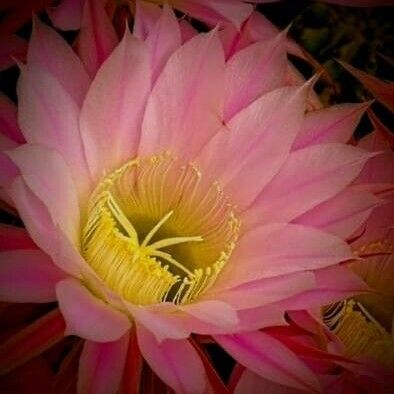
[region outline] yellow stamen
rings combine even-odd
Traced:
[[[240,224],[234,213],[235,209],[217,184],[205,185],[201,183],[202,173],[192,164],[179,166],[176,159],[166,153],[144,160],[133,160],[104,178],[97,187],[89,202],[87,219],[82,234],[82,251],[87,261],[109,287],[130,302],[143,305],[167,301],[184,304],[190,302],[211,286],[230,257],[238,236]]]

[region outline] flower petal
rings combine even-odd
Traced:
[[[219,276],[217,286],[227,288],[263,278],[268,278],[300,271],[319,269],[343,261],[352,259],[353,255],[349,246],[339,238],[316,229],[294,224],[273,224],[265,226],[258,227],[243,235],[233,253],[232,257]]]
[[[267,186],[256,200],[253,206],[246,214],[245,220],[251,225],[261,222],[274,221],[290,221],[323,202],[334,196],[346,187],[361,171],[368,159],[374,155],[352,146],[334,143],[312,146],[292,152],[280,171]]]
[[[132,314],[134,319],[141,324],[148,328],[155,337],[158,342],[161,342],[165,339],[171,338],[172,339],[182,339],[186,338],[190,335],[190,331],[183,326],[180,322],[171,318],[171,314],[162,313],[160,310],[156,311],[141,306],[133,305],[127,302],[127,308]]]
[[[376,98],[380,102],[393,112],[394,110],[394,82],[386,82],[377,78],[350,65],[344,62],[340,61],[338,62],[350,73],[362,83],[364,87],[370,91]],[[392,2],[389,3],[392,5]]]
[[[63,270],[75,276],[79,277],[81,273],[82,267],[86,264],[75,247],[66,236],[62,233],[60,229],[53,224],[50,214],[45,206],[32,192],[21,177],[19,175],[13,182],[10,188],[10,194],[27,229],[34,242],[51,257],[56,265]]]
[[[20,130],[17,121],[17,112],[15,104],[10,100],[7,96],[0,92],[0,132],[9,138],[17,143],[21,144],[25,142],[25,139]]]
[[[67,43],[55,30],[40,22],[37,17],[34,20],[32,35],[29,42],[27,58],[27,65],[35,67],[50,74],[62,87],[78,106],[81,106],[83,100],[89,85],[89,78],[79,58]]]
[[[60,29],[65,30],[75,30],[80,29],[82,16],[83,0],[63,0],[59,5],[54,8],[47,9],[47,13],[53,24],[55,26]]]
[[[55,151],[47,149],[39,145],[25,144],[14,150],[8,151],[8,155],[19,168],[26,183],[33,192],[47,207],[54,224],[60,228],[70,239],[73,243],[78,244],[79,240],[80,227],[79,206],[77,194],[74,183],[68,168],[61,156]]]
[[[150,87],[151,72],[149,66],[149,54],[145,44],[126,31],[122,40],[99,70],[88,92],[82,109],[80,122],[81,132],[84,143],[87,159],[92,177],[97,181],[104,173],[112,170],[134,157],[137,151],[143,112]]]
[[[217,25],[220,22],[226,21],[234,24],[239,29],[241,25],[254,9],[250,4],[245,4],[237,0],[184,0],[180,2],[176,2],[176,6],[183,12],[189,14],[194,18],[201,20],[213,26]]]
[[[0,251],[5,251],[19,249],[28,249],[32,250],[37,248],[33,241],[30,237],[28,233],[25,229],[4,224],[0,224]]]
[[[347,143],[351,137],[362,115],[370,104],[369,102],[358,104],[341,104],[318,110],[309,112],[306,117],[305,123],[298,134],[293,146],[293,150],[301,149],[309,145],[319,144],[332,142]]]
[[[56,290],[59,306],[62,312],[66,322],[66,335],[77,335],[83,338],[96,342],[111,342],[120,338],[130,328],[131,324],[126,315],[116,310],[91,294],[79,281],[72,279],[67,279],[57,283]]]
[[[259,375],[269,380],[283,385],[315,392],[320,392],[319,382],[314,374],[298,359],[296,355],[278,341],[270,336],[260,331],[256,331],[248,333],[238,334],[230,336],[215,336],[214,339],[233,357],[242,364]]]
[[[222,48],[216,32],[216,30],[206,34],[200,34],[187,42],[172,54],[157,81],[150,96],[144,118],[139,153],[143,156],[148,156],[160,153],[167,150],[181,157],[191,158],[215,132],[219,130],[221,126],[223,91],[224,57]]]
[[[127,333],[115,342],[97,343],[89,341],[85,341],[79,363],[78,382],[77,392],[81,394],[116,394],[120,386],[128,348],[129,334]]]
[[[172,340],[168,339],[159,344],[154,337],[146,328],[137,323],[137,336],[140,349],[144,358],[157,375],[178,394],[200,394],[205,393],[206,379],[204,367],[193,346],[186,340]]]
[[[291,146],[304,117],[306,93],[309,88],[306,84],[303,88],[286,88],[278,89],[265,95],[240,112],[228,122],[225,128],[216,134],[203,149],[195,161],[204,174],[204,180],[208,175],[213,180],[217,180],[233,199],[236,204],[243,208],[249,205],[279,170],[289,153]],[[283,109],[278,112],[278,107]]]
[[[72,172],[73,177],[81,194],[86,193],[90,183],[79,130],[79,108],[73,99],[54,76],[42,69],[32,66],[27,66],[22,68],[18,84],[18,118],[23,133],[28,143],[39,144],[56,151],[61,154]]]
[[[3,34],[0,38],[0,71],[5,70],[15,64],[15,58],[25,58],[27,49],[27,45],[26,41],[22,38],[14,34]]]
[[[286,38],[285,33],[280,33],[274,39],[255,43],[238,52],[226,63],[225,78],[225,93],[224,120],[227,121],[237,113],[263,94],[280,87],[284,85],[284,79],[287,68],[287,60],[285,47],[283,45]]]
[[[118,43],[118,39],[113,26],[104,8],[105,2],[94,0],[85,0],[84,4],[81,24],[81,28],[77,43],[77,51],[90,76],[93,78],[103,62],[105,61]]]
[[[181,35],[178,21],[172,9],[165,3],[160,17],[155,24],[153,28],[149,33],[146,39],[146,43],[150,51],[152,68],[152,82],[154,83],[159,75],[171,54],[181,46]]]
[[[367,192],[359,192],[348,188],[333,198],[316,206],[316,207],[297,218],[292,222],[304,225],[317,228],[345,239],[351,236],[366,220],[370,215],[373,209],[384,204],[384,201]]]
[[[65,275],[55,266],[50,258],[40,250],[17,250],[0,253],[0,300],[8,302],[37,302],[41,303],[56,301],[55,287],[57,282],[64,279]]]
[[[216,289],[220,286],[220,282],[204,294],[203,298],[219,300],[226,302],[236,309],[244,309],[257,307],[279,301],[311,289],[315,288],[315,282],[314,275],[310,272],[298,272],[293,274],[279,276],[272,278],[257,280],[226,290]]]
[[[305,394],[305,391],[292,388],[277,384],[265,379],[249,370],[246,369],[242,374],[240,378],[235,389],[234,394],[258,394],[262,393],[267,394]]]

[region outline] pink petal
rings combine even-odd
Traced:
[[[40,250],[17,250],[0,253],[0,300],[7,302],[34,302],[43,303],[55,301],[56,299],[55,287],[57,282],[64,279],[65,275],[55,266],[50,258]]]
[[[263,191],[257,199],[253,207],[247,213],[247,220],[250,224],[258,222],[277,221],[290,221],[332,197],[345,188],[360,172],[363,166],[372,155],[360,149],[346,145],[332,143],[312,146],[292,152],[280,171],[267,187]]]
[[[105,1],[89,0],[85,0],[84,5],[81,24],[81,29],[77,43],[77,51],[90,76],[93,78],[103,62],[107,59],[117,44],[118,40],[115,30],[108,16],[105,11],[104,5]]]
[[[284,79],[287,67],[287,60],[285,47],[283,45],[286,38],[285,33],[281,33],[271,40],[257,42],[238,52],[227,62],[225,74],[225,95],[224,120],[227,121],[237,113],[263,94],[280,87],[284,85]]]
[[[2,193],[5,198],[9,200],[7,189],[12,182],[19,173],[19,171],[15,164],[14,164],[5,152],[10,149],[15,149],[19,144],[0,132],[0,186],[2,189]]]
[[[358,192],[349,188],[343,191],[336,196],[329,200],[320,204],[296,219],[294,222],[300,224],[317,228],[345,239],[351,236],[366,220],[370,215],[373,209],[383,204],[384,201],[367,192]]]
[[[3,35],[0,39],[0,72],[14,65],[15,63],[15,58],[20,59],[24,59],[26,55],[27,45],[26,41],[22,38],[16,35]]]
[[[133,305],[129,303],[125,304],[135,320],[144,326],[148,328],[155,337],[158,342],[161,342],[165,339],[182,339],[186,338],[190,335],[190,331],[183,326],[179,321],[173,319],[161,311],[157,311],[151,310],[142,306]]]
[[[272,278],[257,280],[226,290],[215,289],[220,286],[220,282],[210,290],[204,294],[203,298],[219,300],[226,302],[236,309],[242,309],[253,308],[279,301],[311,289],[316,288],[314,275],[310,272],[298,272],[293,274],[285,275]]]
[[[201,34],[190,40],[172,54],[156,83],[150,96],[144,118],[139,153],[144,156],[148,156],[168,150],[174,154],[186,157],[192,157],[203,145],[221,126],[221,118],[222,112],[224,61],[222,48],[215,31],[205,34]]]
[[[236,311],[228,303],[217,300],[209,300],[207,301],[201,301],[183,306],[180,306],[179,309],[191,315],[204,322],[206,322],[222,327],[232,327],[236,325],[239,320]]]
[[[300,225],[292,224],[274,224],[258,227],[243,235],[233,253],[231,259],[224,268],[218,279],[218,287],[228,288],[263,278],[268,278],[300,271],[317,269],[338,263],[352,258],[351,248],[339,238],[315,229]]]
[[[363,103],[361,104],[345,104],[337,105],[315,111],[309,112],[306,117],[305,122],[296,139],[293,146],[293,150],[301,149],[309,145],[319,144],[332,142],[347,143],[352,136],[355,129],[361,117],[370,103]]]
[[[233,23],[239,29],[241,25],[251,13],[253,9],[251,5],[243,3],[237,0],[184,0],[176,4],[177,8],[196,19],[200,20],[214,26],[221,22],[225,21]]]
[[[304,117],[305,100],[308,89],[307,85],[301,88],[282,88],[264,95],[239,113],[219,132],[212,139],[203,149],[196,161],[206,177],[210,176],[226,189],[236,204],[243,208],[249,205],[279,170],[289,153],[291,146]],[[287,119],[292,119],[290,124]]]
[[[320,392],[319,382],[314,374],[297,358],[295,354],[277,340],[266,334],[260,331],[239,334],[230,336],[215,336],[214,339],[233,357],[239,362],[255,373],[273,382],[288,386],[295,388],[302,389],[314,392]]]
[[[26,139],[29,143],[42,145],[61,154],[69,167],[81,197],[88,192],[90,182],[79,130],[79,108],[73,99],[55,78],[44,70],[34,67],[23,67],[18,84],[18,111],[19,123]]]
[[[6,251],[18,249],[35,249],[38,247],[34,243],[25,229],[4,224],[0,224],[0,251]]]
[[[60,308],[65,319],[66,323],[66,335],[76,335],[95,342],[109,342],[117,340],[129,330],[131,324],[127,316],[97,298],[86,288],[78,281],[74,279],[67,279],[58,283],[56,287],[56,292]]]
[[[316,289],[300,294],[278,303],[275,307],[285,310],[304,310],[311,309],[334,303],[353,296],[359,294],[370,292],[371,290],[361,278],[349,269],[344,266],[332,266],[314,272],[316,283]]]
[[[100,69],[91,85],[82,109],[80,125],[89,167],[94,179],[98,180],[104,172],[111,171],[125,162],[134,158],[136,154],[143,112],[150,87],[151,73],[149,67],[149,54],[145,44],[126,31],[123,39]]]
[[[168,59],[173,52],[181,46],[181,35],[178,21],[171,8],[165,3],[160,17],[146,38],[146,43],[150,52],[152,68],[152,82],[156,81],[158,76],[162,70]]]
[[[10,188],[10,194],[27,229],[31,237],[36,244],[51,257],[54,263],[61,269],[75,276],[79,277],[81,273],[82,267],[86,264],[75,247],[69,240],[53,223],[47,209],[44,205],[32,192],[19,175],[13,182]]]
[[[277,384],[265,379],[249,370],[246,369],[243,373],[235,389],[234,394],[262,394],[260,393],[269,394],[305,394],[305,391],[292,388]]]
[[[36,67],[51,74],[75,102],[80,107],[89,85],[89,78],[79,58],[63,38],[55,31],[35,18],[33,31],[29,43],[27,58],[27,62],[28,66]]]
[[[205,392],[206,378],[203,365],[194,348],[187,340],[172,340],[168,339],[159,344],[154,336],[146,329],[141,325],[137,324],[137,337],[139,346],[143,357],[157,375],[169,386],[177,393],[182,394],[190,393],[197,394]]]
[[[133,27],[133,36],[145,41],[146,39],[156,25],[162,13],[160,7],[154,4],[148,2],[142,1],[137,1],[135,6],[136,8],[135,15],[135,19]]]
[[[17,113],[15,104],[5,95],[2,93],[0,93],[0,132],[20,145],[26,141],[22,134],[19,128],[17,121]]]
[[[182,43],[184,43],[188,41],[197,35],[198,35],[198,32],[187,20],[183,19],[179,21],[179,27],[180,25]]]
[[[19,168],[26,183],[32,191],[47,207],[52,219],[53,223],[57,226],[76,244],[78,244],[80,229],[79,204],[76,189],[68,168],[61,156],[56,152],[38,145],[25,144],[14,150],[8,151],[8,155]]]
[[[54,26],[60,29],[65,30],[75,30],[80,29],[81,25],[82,12],[84,0],[62,0],[56,8],[51,8],[47,9],[48,16],[49,16]]]
[[[118,392],[122,377],[128,348],[129,334],[127,333],[115,342],[101,343],[86,341],[83,348],[79,363],[78,382],[78,387],[77,392],[81,394],[115,394]]]
[[[390,82],[386,82],[355,68],[348,64],[340,61],[339,63],[349,72],[362,83],[364,87],[370,91],[376,98],[379,101],[389,109],[394,112],[394,83]],[[392,1],[387,1],[392,4]]]

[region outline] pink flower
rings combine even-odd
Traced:
[[[370,192],[348,187],[374,153],[346,144],[367,105],[348,104],[306,113],[307,99],[314,81],[288,87],[285,34],[249,45],[226,60],[217,29],[197,35],[182,44],[181,27],[168,6],[142,39],[128,32],[96,71],[88,74],[76,54],[54,31],[37,21],[29,46],[26,65],[22,65],[18,89],[18,127],[11,109],[7,134],[2,136],[2,193],[19,213],[36,247],[32,247],[25,233],[9,237],[15,246],[0,254],[0,299],[10,302],[57,302],[60,308],[0,347],[0,370],[7,370],[44,350],[64,335],[75,335],[86,340],[80,359],[78,389],[81,393],[109,393],[118,391],[125,363],[126,377],[139,369],[129,367],[138,359],[137,348],[150,366],[165,383],[178,393],[203,393],[213,379],[190,338],[192,334],[209,335],[241,364],[268,380],[298,389],[317,392],[321,389],[315,374],[279,341],[259,331],[266,326],[285,325],[284,311],[319,307],[369,288],[341,263],[353,259],[352,250],[345,241],[360,225],[360,217],[351,204],[368,195],[368,206],[380,203]],[[29,339],[29,355],[21,346],[20,338]],[[97,41],[91,53],[99,53]]]

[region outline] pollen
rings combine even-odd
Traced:
[[[107,285],[111,289],[126,300],[139,305],[146,305],[164,302],[172,302],[176,304],[185,304],[193,301],[213,284],[230,257],[238,238],[240,222],[236,217],[236,208],[217,183],[205,181],[199,169],[193,163],[181,164],[177,158],[168,153],[148,158],[132,160],[102,179],[89,200],[87,219],[82,232],[82,252],[86,260]]]

